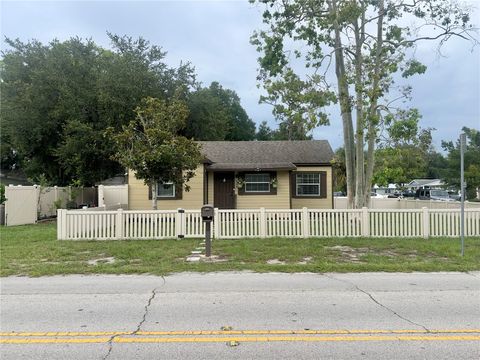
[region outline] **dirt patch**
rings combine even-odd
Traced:
[[[92,259],[87,261],[88,265],[91,265],[96,266],[100,264],[112,264],[116,261],[114,257],[103,257],[105,258]]]
[[[324,247],[328,250],[333,250],[340,253],[341,259],[346,262],[359,263],[366,263],[362,259],[362,257],[369,254],[374,255],[387,257],[393,259],[400,256],[409,258],[410,259],[417,259],[417,251],[412,249],[411,253],[406,254],[402,253],[398,253],[392,250],[387,249],[383,250],[379,250],[377,249],[373,250],[369,248],[364,247],[360,248],[353,248],[349,246],[341,246],[337,245],[332,247]]]
[[[277,259],[270,259],[269,261],[268,259],[266,263],[270,265],[284,265],[286,264],[285,261],[284,261]]]
[[[228,258],[221,256],[213,255],[209,258],[204,255],[200,254],[196,254],[192,255],[189,255],[185,260],[188,262],[195,262],[214,263],[218,263],[227,262]]]
[[[345,262],[361,263],[363,262],[360,258],[365,255],[369,254],[369,249],[367,248],[353,248],[349,246],[342,246],[336,245],[338,246],[328,247],[324,247],[328,250],[333,250],[339,252],[341,256],[342,260],[347,261]]]
[[[304,265],[305,265],[311,262],[313,258],[311,257],[304,257],[302,260],[302,261],[297,262],[297,264]]]

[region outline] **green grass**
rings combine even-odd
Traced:
[[[137,274],[141,273],[160,274],[187,271],[207,272],[212,271],[247,270],[262,272],[333,272],[398,271],[402,272],[419,271],[463,271],[480,270],[480,238],[467,238],[465,245],[465,257],[460,256],[460,240],[455,238],[419,239],[376,239],[368,238],[346,239],[324,239],[320,238],[300,239],[273,238],[269,239],[214,240],[212,254],[225,261],[209,263],[192,263],[184,261],[186,257],[201,241],[197,239],[166,240],[108,241],[56,241],[56,223],[0,228],[1,233],[0,252],[0,276],[19,275],[38,276],[64,274]],[[104,258],[114,258],[112,263],[105,262]],[[98,260],[96,264],[88,264],[89,260]],[[266,263],[274,259],[276,264]]]

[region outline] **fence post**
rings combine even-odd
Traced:
[[[175,217],[176,232],[177,238],[181,239],[185,237],[185,210],[180,208],[178,208]]]
[[[218,239],[219,239],[221,235],[220,232],[220,219],[219,210],[218,208],[214,208],[214,222],[213,220],[214,225],[213,234],[213,238]]]
[[[362,218],[361,222],[362,226],[362,236],[365,237],[369,237],[370,235],[370,225],[368,208],[366,207],[362,207]]]
[[[116,239],[123,239],[124,237],[123,215],[123,209],[118,209],[116,215],[116,224],[115,229],[116,227],[115,236],[116,234]]]
[[[267,228],[266,215],[265,208],[261,207],[260,210],[260,220],[259,218],[260,225],[259,223],[260,227],[259,231],[260,233],[260,238],[266,238],[267,233],[266,228]]]
[[[104,185],[99,185],[98,188],[98,207],[101,207],[105,205],[104,198]]]
[[[302,210],[302,236],[303,238],[307,238],[310,236],[309,231],[309,225],[310,225],[308,209],[305,207],[303,207]]]
[[[61,240],[63,235],[63,231],[62,214],[62,209],[57,209],[57,240]]]
[[[429,210],[427,207],[423,207],[422,209],[423,213],[422,220],[423,233],[423,237],[424,239],[428,239],[430,234],[430,225]]]
[[[35,223],[37,223],[40,217],[41,211],[41,197],[40,199],[41,193],[41,186],[39,185],[33,185],[35,194],[36,203],[34,211],[35,213],[34,218],[35,216]]]

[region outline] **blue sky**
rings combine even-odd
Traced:
[[[65,40],[72,36],[91,38],[97,43],[105,47],[109,46],[107,31],[121,35],[125,34],[135,37],[142,36],[154,44],[162,46],[168,53],[166,61],[173,66],[182,61],[190,61],[195,66],[198,78],[206,86],[212,81],[218,81],[225,87],[235,90],[241,98],[242,104],[251,118],[258,124],[265,119],[274,128],[276,124],[269,105],[257,103],[262,90],[257,88],[257,54],[249,39],[253,31],[261,26],[261,8],[244,1],[35,1],[27,2],[1,0],[1,37],[19,38],[24,41],[34,38],[46,43],[54,38]],[[437,55],[433,44],[425,44],[418,48],[415,56],[428,66],[427,73],[408,82],[413,86],[413,100],[409,105],[419,108],[423,116],[421,127],[435,127],[434,142],[439,151],[441,140],[455,140],[464,126],[480,129],[480,48],[472,50],[471,45],[454,38],[442,51],[444,58]],[[333,109],[331,125],[314,130],[313,134],[315,139],[328,139],[334,148],[341,146],[343,137],[340,119]],[[478,27],[480,13],[477,8],[474,20]],[[3,40],[1,44],[3,50],[5,46]]]

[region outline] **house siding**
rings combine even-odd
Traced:
[[[326,192],[327,198],[297,198],[293,197],[294,194],[292,193],[292,208],[297,209],[305,207],[315,209],[332,209],[332,170],[331,166],[297,166],[296,172],[315,172],[324,171],[326,172],[327,186]]]
[[[236,202],[237,204],[236,209],[254,209],[262,207],[272,209],[286,209],[290,208],[290,186],[289,171],[277,171],[277,195],[237,195]]]
[[[157,199],[157,208],[160,210],[170,210],[179,208],[188,209],[200,209],[203,204],[203,196],[204,192],[203,183],[203,164],[196,169],[195,175],[188,183],[190,190],[188,192],[183,189],[182,199],[173,200]],[[129,209],[134,210],[143,210],[152,208],[152,201],[149,199],[148,188],[141,179],[136,179],[134,172],[130,170],[129,173]]]

